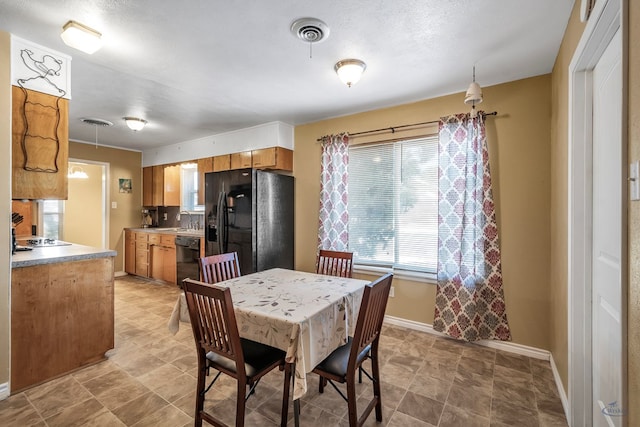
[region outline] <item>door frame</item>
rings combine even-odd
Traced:
[[[628,161],[627,118],[628,69],[627,0],[599,0],[596,4],[574,53],[569,69],[568,202],[568,375],[568,405],[567,416],[569,425],[592,426],[592,318],[591,314],[592,300],[591,264],[592,252],[592,123],[591,119],[593,111],[592,71],[616,32],[620,29],[622,40],[622,88],[621,131],[622,157],[620,180],[622,192],[621,281],[622,290],[621,295],[622,355],[623,372],[626,373],[627,341],[627,302],[628,274],[627,165]],[[622,377],[623,399],[620,403],[623,409],[627,407],[626,394],[627,387],[625,374]]]

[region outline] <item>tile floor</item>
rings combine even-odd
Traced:
[[[14,395],[0,402],[0,426],[137,426],[193,426],[193,414],[196,362],[194,345],[189,325],[183,323],[175,336],[170,334],[166,325],[179,292],[178,288],[129,276],[115,280],[116,348],[108,353],[108,360]],[[366,426],[410,427],[445,426],[467,427],[482,426],[567,426],[549,363],[470,344],[465,344],[394,326],[385,326],[381,338],[383,422],[377,425],[374,414],[369,415]],[[346,426],[346,403],[329,387],[322,395],[317,392],[317,378],[310,378],[308,394],[301,401],[301,426]],[[283,374],[276,369],[265,378],[248,402],[246,426],[278,426]],[[235,410],[235,383],[222,375],[215,387],[208,394],[206,406],[233,425]],[[359,392],[363,397],[372,392],[366,378]],[[291,411],[288,425],[294,425]]]

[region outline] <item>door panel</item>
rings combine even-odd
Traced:
[[[621,127],[622,99],[621,36],[619,30],[595,67],[593,73],[593,204],[592,208],[593,228],[592,273],[592,300],[593,426],[622,426],[620,414],[623,394],[622,385],[623,360],[622,355],[622,327],[621,323],[622,251],[622,142]]]

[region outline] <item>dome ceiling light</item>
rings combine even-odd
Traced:
[[[139,131],[143,129],[147,123],[147,121],[143,119],[134,117],[123,117],[124,120],[127,125],[131,130],[135,131]]]
[[[349,87],[358,82],[366,69],[366,64],[362,61],[358,59],[346,59],[339,61],[335,64],[334,69],[341,81]]]

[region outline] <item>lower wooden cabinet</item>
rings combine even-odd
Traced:
[[[129,230],[125,230],[124,236],[125,246],[125,253],[124,257],[125,263],[125,272],[129,274],[135,274],[135,264],[136,258],[135,251],[136,247],[135,236],[135,232]]]
[[[160,234],[153,237],[160,240],[156,243],[150,245],[151,256],[150,263],[151,278],[164,281],[170,283],[175,284],[177,279],[176,264],[176,259],[175,236],[166,234]]]

